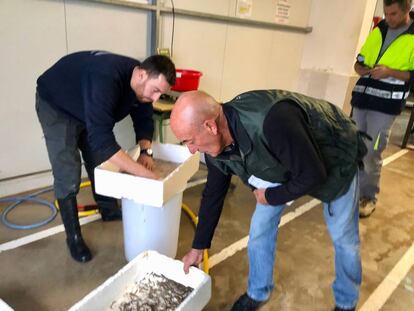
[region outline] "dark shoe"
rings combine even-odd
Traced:
[[[76,261],[84,263],[92,259],[91,253],[89,249],[82,238],[81,231],[79,223],[76,196],[71,196],[64,199],[58,199],[59,207],[62,220],[64,225],[67,238],[66,241],[72,257]]]
[[[81,235],[75,235],[70,238],[70,240],[68,237],[66,241],[69,248],[72,258],[79,262],[83,263],[91,260],[92,258],[91,252],[85,243]]]
[[[99,212],[100,210],[101,216],[103,221],[111,221],[122,220],[122,212],[117,203],[111,202],[98,202]]]
[[[333,311],[355,311],[355,308],[346,309],[338,307],[337,305]]]
[[[262,306],[264,302],[255,300],[251,298],[246,293],[239,297],[239,298],[234,304],[231,309],[231,311],[253,311],[258,310],[260,306]]]
[[[375,211],[376,207],[376,202],[375,200],[363,199],[361,201],[360,199],[359,212],[359,216],[360,218],[364,218],[368,217]]]

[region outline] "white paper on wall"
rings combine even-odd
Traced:
[[[289,22],[290,9],[291,7],[289,0],[276,0],[276,7],[275,18],[275,22],[281,24],[288,24]]]
[[[252,0],[238,0],[237,3],[236,12],[236,16],[241,17],[251,17],[252,13],[252,8],[253,4]]]

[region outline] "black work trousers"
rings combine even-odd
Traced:
[[[96,194],[94,186],[94,169],[97,165],[101,164],[103,160],[99,153],[92,150],[87,138],[87,131],[85,126],[82,122],[55,108],[49,103],[36,94],[36,110],[43,132],[54,178],[54,185],[55,197],[58,199],[64,199],[76,195],[79,191],[81,179],[81,169],[82,163],[81,154],[84,161],[85,167],[92,185],[92,189],[95,200],[98,205],[101,203],[110,204],[118,205],[116,199]]]

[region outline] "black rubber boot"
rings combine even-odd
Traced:
[[[91,253],[89,249],[82,238],[78,216],[76,196],[72,196],[64,199],[60,199],[58,200],[60,212],[65,229],[66,234],[67,238],[66,241],[72,257],[76,261],[84,263],[92,259]]]
[[[111,221],[122,220],[122,212],[118,205],[116,200],[112,200],[104,201],[98,200],[97,203],[101,216],[103,221]]]
[[[122,213],[120,208],[119,208],[117,200],[114,198],[109,197],[97,194],[95,190],[93,168],[85,163],[85,167],[87,168],[88,175],[91,182],[93,196],[97,205],[103,221],[111,221],[122,220]]]

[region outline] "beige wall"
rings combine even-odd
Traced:
[[[297,88],[299,91],[315,97],[323,98],[342,108],[349,106],[350,92],[356,80],[356,75],[353,69],[353,65],[360,48],[369,32],[376,3],[376,0],[350,0],[346,1],[338,0],[313,0],[311,11],[310,24],[314,27],[314,31],[306,37]]]
[[[2,0],[0,4],[0,113],[1,117],[0,128],[1,151],[0,156],[0,179],[46,170],[50,168],[42,132],[34,108],[36,81],[38,76],[67,52],[90,49],[103,49],[139,58],[145,57],[147,48],[147,14],[136,10],[80,1],[46,0]],[[50,174],[43,174],[38,176],[27,178],[14,182],[0,182],[0,196],[23,190],[51,184],[52,179]],[[130,145],[134,142],[129,119],[116,126],[118,141],[124,146]]]
[[[204,75],[201,81],[200,88],[210,93],[220,100],[226,101],[243,91],[261,88],[273,88],[294,89],[303,52],[304,41],[307,35],[291,32],[272,30],[255,27],[232,25],[226,23],[205,21],[192,18],[176,17],[174,43],[174,60],[178,67],[196,69],[202,71]],[[212,1],[196,0],[175,0],[175,7],[202,12],[236,17],[237,0],[216,0]],[[308,26],[311,0],[290,0],[289,25]],[[272,0],[253,1],[251,19],[269,22],[275,22],[276,1]],[[163,47],[170,47],[171,40],[172,20],[170,15],[163,18],[163,27],[161,43]],[[165,1],[166,6],[170,6],[170,1]]]
[[[199,87],[225,102],[241,92],[253,89],[278,88],[301,91],[307,94],[328,99],[342,107],[348,100],[354,77],[352,66],[357,50],[367,35],[375,5],[374,0],[288,0],[291,6],[288,23],[299,26],[313,26],[313,32],[308,34],[215,22],[195,18],[177,17],[175,22],[174,59],[178,67],[198,69],[204,73]],[[69,52],[90,49],[103,49],[142,59],[148,50],[148,13],[140,10],[84,1],[46,0],[2,0],[0,6],[0,82],[0,137],[2,144],[0,155],[0,179],[48,169],[49,165],[41,130],[34,110],[34,96],[37,77],[63,55]],[[175,5],[179,8],[236,17],[237,0],[174,0]],[[10,182],[0,182],[0,196],[50,184],[52,179],[49,173]],[[275,20],[276,0],[253,0],[252,19],[270,22]],[[115,132],[121,145],[126,148],[133,144],[133,135],[129,119],[116,126]],[[171,15],[163,15],[161,26],[161,45],[170,48],[172,21]],[[171,1],[163,0],[168,7]]]

